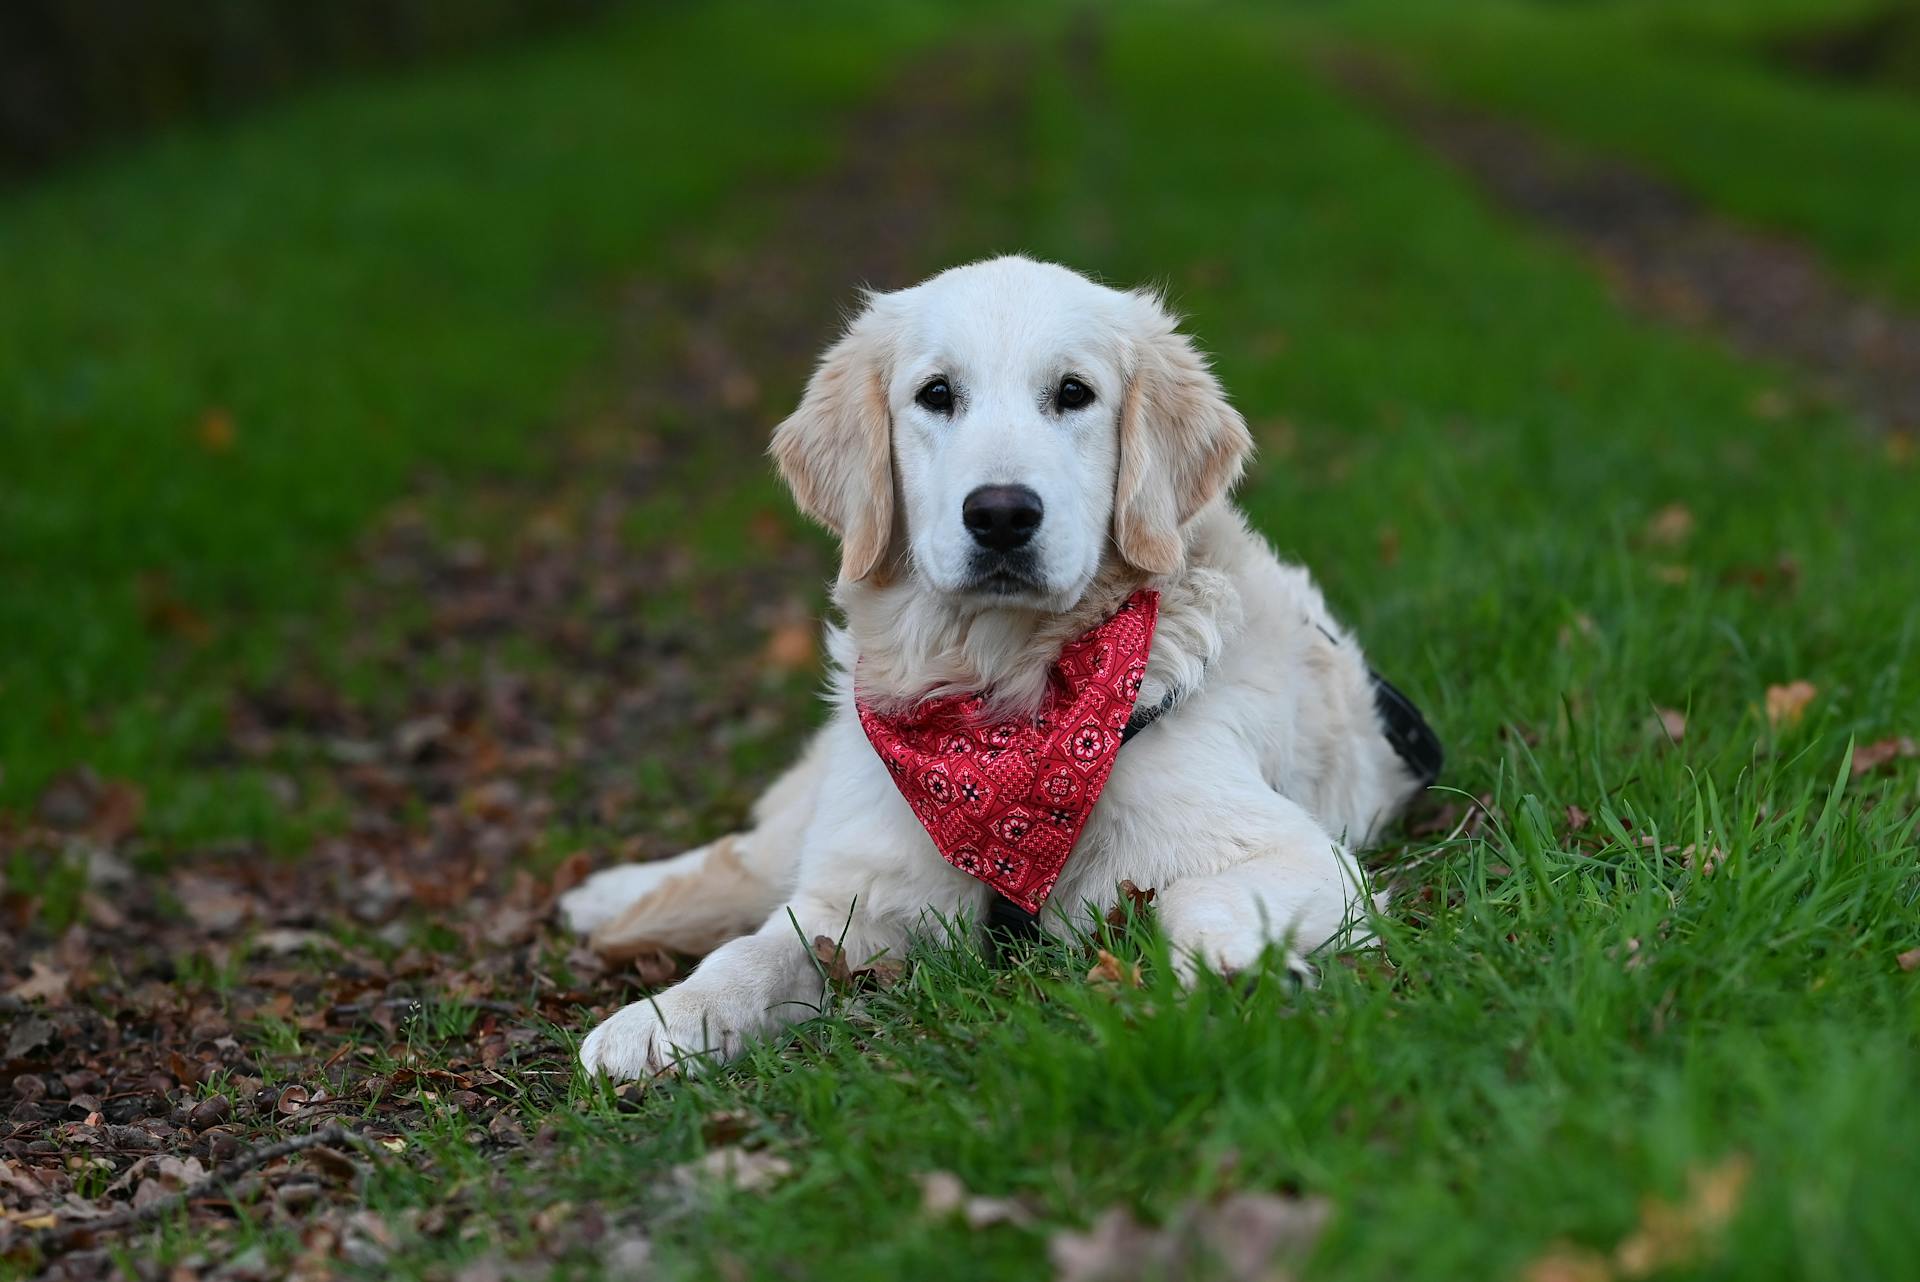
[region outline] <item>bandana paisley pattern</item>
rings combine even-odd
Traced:
[[[984,882],[1026,911],[1037,913],[1052,890],[1109,777],[1140,692],[1157,619],[1158,593],[1143,590],[1133,594],[1114,616],[1063,648],[1041,710],[1031,718],[995,722],[984,719],[982,697],[962,694],[926,701],[897,716],[884,716],[855,701],[862,728],[907,802],[947,862]]]

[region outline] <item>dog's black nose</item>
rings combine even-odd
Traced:
[[[993,551],[1008,552],[1028,544],[1043,519],[1043,506],[1039,494],[1024,485],[989,485],[976,488],[964,499],[962,514],[964,524],[979,544]]]

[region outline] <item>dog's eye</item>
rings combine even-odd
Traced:
[[[1056,393],[1056,403],[1060,408],[1069,410],[1083,408],[1094,400],[1093,390],[1077,378],[1068,377],[1063,379]]]
[[[953,402],[952,391],[947,381],[942,378],[931,380],[917,394],[916,399],[919,404],[928,410],[943,414],[951,412]]]

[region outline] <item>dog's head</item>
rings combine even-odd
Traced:
[[[1252,442],[1200,354],[1155,294],[1111,290],[1062,267],[1006,256],[948,271],[912,288],[866,297],[864,308],[818,366],[797,409],[775,432],[772,454],[802,509],[840,535],[843,581],[914,574],[935,592],[977,604],[1065,610],[1080,598],[1106,559],[1116,556],[1147,575],[1172,574],[1184,561],[1183,525],[1235,481]]]

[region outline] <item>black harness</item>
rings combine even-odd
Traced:
[[[1369,668],[1376,712],[1391,748],[1425,789],[1438,779],[1444,762],[1444,751],[1437,735],[1412,701],[1379,673]],[[997,893],[990,902],[987,915],[987,931],[1002,947],[1039,937],[1038,916]],[[1179,702],[1177,692],[1171,687],[1157,704],[1144,709],[1137,708],[1122,731],[1122,747],[1168,712]],[[1322,628],[1330,641],[1338,642]]]

